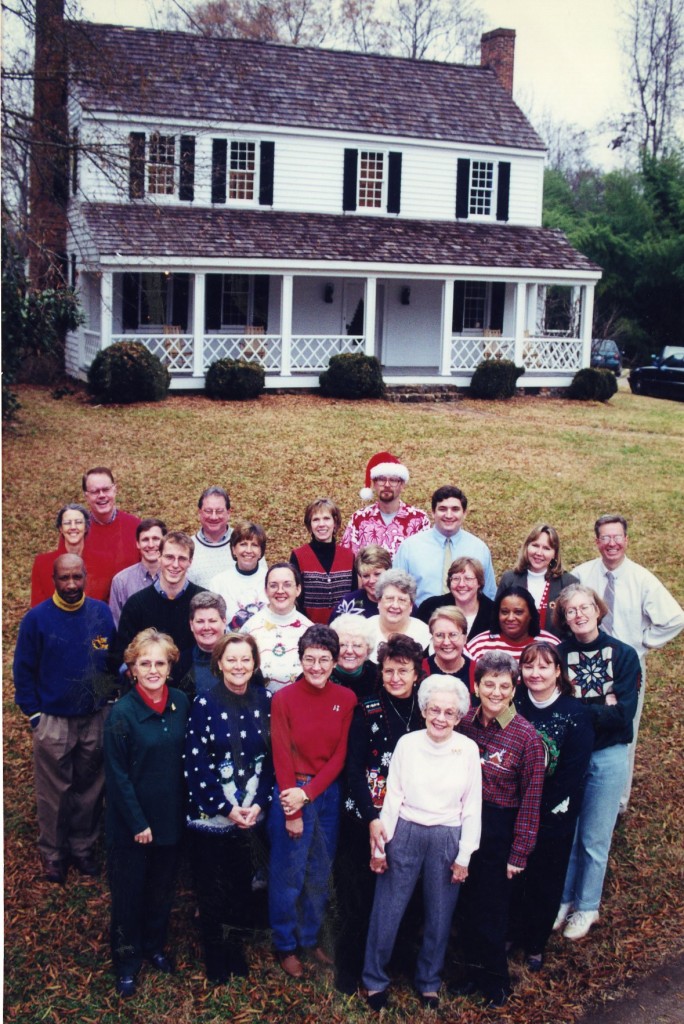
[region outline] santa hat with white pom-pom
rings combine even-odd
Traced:
[[[361,499],[365,501],[371,501],[374,496],[372,488],[372,481],[380,476],[399,477],[405,484],[409,479],[409,470],[399,459],[388,452],[379,452],[372,456],[367,464],[365,476],[365,485],[359,492]]]

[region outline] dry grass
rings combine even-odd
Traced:
[[[170,527],[195,530],[197,494],[210,482],[229,487],[236,516],[247,515],[264,524],[269,536],[268,558],[287,557],[292,546],[304,541],[303,508],[315,494],[331,494],[347,515],[356,508],[366,459],[383,448],[400,455],[412,470],[407,499],[426,508],[433,488],[444,482],[457,482],[470,497],[468,527],[490,543],[497,574],[510,566],[527,527],[542,516],[559,527],[568,566],[592,556],[591,524],[599,513],[618,508],[631,520],[631,555],[657,573],[681,601],[684,595],[682,464],[684,460],[684,408],[674,403],[634,397],[622,390],[607,406],[528,397],[503,404],[463,401],[455,405],[392,405],[379,402],[345,403],[308,396],[265,396],[258,403],[216,404],[201,398],[172,397],[165,404],[93,409],[80,394],[55,402],[45,390],[27,388],[22,390],[23,418],[4,438],[4,705],[6,1012],[7,1021],[147,1022],[256,1024],[361,1021],[369,1018],[359,1000],[339,997],[326,980],[310,972],[302,984],[286,982],[270,955],[267,932],[255,936],[252,978],[214,994],[203,981],[190,894],[183,887],[174,917],[174,941],[181,971],[176,979],[145,975],[138,998],[123,1007],[111,993],[107,941],[108,898],[105,881],[69,881],[65,891],[42,882],[37,869],[29,732],[12,702],[11,659],[18,622],[27,608],[32,555],[53,546],[52,515],[62,503],[80,498],[79,477],[87,464],[112,464],[119,479],[121,507],[146,515],[163,515]],[[681,638],[649,658],[649,689],[632,808],[616,832],[601,921],[586,941],[573,945],[553,938],[546,971],[534,978],[515,960],[516,992],[507,1009],[487,1012],[469,1000],[449,1000],[438,1013],[421,1011],[407,984],[399,984],[387,1020],[505,1021],[511,1024],[572,1024],[583,1006],[609,996],[684,948],[684,860],[681,837],[684,803],[678,772],[684,738],[681,709],[684,644]]]

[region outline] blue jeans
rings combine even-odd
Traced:
[[[338,837],[340,812],[340,787],[335,781],[319,797],[302,808],[304,827],[303,835],[292,839],[285,826],[285,816],[280,803],[280,790],[276,785],[268,821],[268,829],[271,845],[269,884],[269,914],[275,950],[280,953],[293,952],[298,946],[309,948],[316,946],[329,896],[331,873]]]
[[[624,743],[594,751],[589,764],[584,794],[566,877],[562,901],[571,904],[577,911],[593,911],[599,908],[613,832],[617,818],[620,801],[628,776],[628,746]]]

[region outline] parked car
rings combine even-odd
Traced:
[[[655,357],[651,365],[632,369],[629,375],[629,384],[633,393],[674,399],[684,401],[684,346],[665,346],[659,356]]]
[[[591,356],[591,366],[597,368],[604,368],[613,371],[618,378],[622,370],[622,354],[616,342],[611,339],[595,339],[592,341]]]

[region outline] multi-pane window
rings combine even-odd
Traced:
[[[472,330],[481,329],[485,326],[487,287],[486,282],[466,282],[464,293],[463,324],[463,330]]]
[[[471,167],[471,177],[469,199],[469,214],[479,216],[490,216],[492,208],[494,166],[492,162],[478,161],[473,160]]]
[[[150,135],[149,140],[148,163],[148,193],[159,195],[174,195],[174,169],[175,137],[171,135],[164,135],[155,132]]]
[[[171,276],[161,273],[141,273],[138,306],[138,325],[143,326],[159,326],[172,322],[171,309],[172,303]]]
[[[234,200],[253,200],[255,192],[256,160],[256,146],[254,142],[232,141],[230,145],[229,190],[229,199]]]
[[[361,151],[359,155],[358,198],[358,206],[364,208],[373,208],[378,209],[382,208],[383,183],[384,175],[384,154],[380,152]]]
[[[221,319],[222,324],[231,327],[241,327],[250,323],[250,277],[246,275],[231,274],[223,276],[222,308]]]

